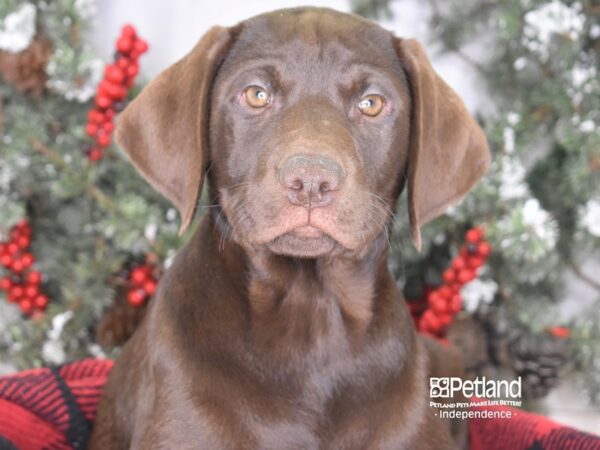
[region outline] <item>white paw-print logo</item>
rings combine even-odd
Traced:
[[[446,397],[446,398],[450,396],[449,388],[450,384],[448,377],[430,377],[430,398]]]

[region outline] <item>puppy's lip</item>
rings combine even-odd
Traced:
[[[318,228],[313,226],[309,224],[309,225],[300,226],[292,230],[291,233],[296,236],[301,238],[312,239],[317,239],[323,237],[323,231]]]
[[[321,236],[317,238],[310,238],[300,237],[292,232],[288,232],[274,239],[267,244],[268,248],[273,252],[277,254],[293,257],[308,258],[317,258],[333,252],[334,250],[339,249],[339,244],[325,233],[321,233]]]

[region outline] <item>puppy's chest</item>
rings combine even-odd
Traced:
[[[344,442],[353,443],[346,448],[365,448],[375,436],[378,425],[390,418],[382,418],[379,411],[390,410],[389,404],[395,395],[383,396],[379,387],[400,385],[404,350],[400,342],[393,336],[374,342],[368,340],[353,342],[346,322],[337,306],[330,309],[323,306],[327,311],[306,316],[307,321],[289,322],[281,329],[277,340],[268,339],[269,348],[253,347],[260,352],[259,361],[251,370],[257,376],[256,370],[260,370],[259,379],[246,380],[243,390],[236,387],[237,397],[228,396],[221,413],[227,417],[226,421],[233,425],[249,444],[242,448],[279,449],[315,449],[336,448]],[[332,301],[323,296],[318,302]],[[263,364],[264,357],[268,358],[268,363]]]
[[[380,410],[390,410],[390,400],[375,394],[376,389],[365,380],[339,380],[326,371],[308,375],[302,380],[289,380],[286,387],[284,380],[274,380],[271,386],[246,384],[245,389],[231,386],[231,392],[236,395],[214,396],[210,395],[191,405],[188,413],[178,418],[178,432],[174,439],[193,436],[196,442],[209,444],[211,448],[270,449],[291,449],[366,448],[371,441],[376,438],[378,426],[383,422],[394,419],[390,417],[381,418]],[[168,429],[164,436],[171,434],[176,430]],[[182,433],[186,428],[189,432]]]

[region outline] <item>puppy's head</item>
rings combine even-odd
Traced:
[[[333,254],[360,255],[388,225],[398,196],[407,180],[411,234],[416,246],[420,246],[420,226],[444,212],[448,205],[462,197],[483,174],[489,164],[489,153],[484,135],[455,93],[438,77],[418,42],[396,38],[372,22],[329,10],[308,8],[278,11],[250,19],[231,29],[212,28],[189,54],[154,80],[123,113],[118,128],[118,140],[140,172],[162,193],[178,207],[182,217],[182,230],[189,226],[193,218],[205,171],[210,167],[211,196],[220,206],[234,240],[246,248],[265,247],[278,254],[310,258]]]

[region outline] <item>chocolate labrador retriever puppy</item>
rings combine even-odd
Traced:
[[[157,77],[121,115],[117,139],[141,174],[180,209],[183,230],[191,224],[205,175],[213,207],[162,279],[146,319],[122,351],[106,387],[91,440],[91,449],[436,449],[455,448],[448,423],[438,418],[428,403],[428,376],[452,370],[446,351],[418,337],[399,290],[386,265],[389,231],[398,196],[406,183],[412,240],[420,246],[420,226],[442,213],[449,204],[463,197],[489,166],[489,153],[485,137],[456,94],[437,76],[418,42],[397,38],[371,21],[326,9],[302,8],[278,11],[247,20],[232,28],[211,28],[188,55]]]

